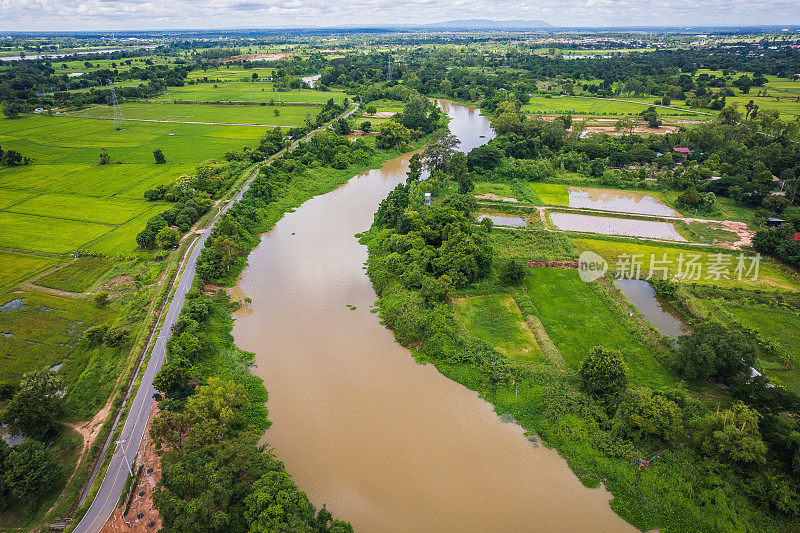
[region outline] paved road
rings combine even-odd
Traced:
[[[213,219],[207,230],[199,237],[182,263],[185,267],[172,300],[165,312],[165,319],[157,337],[151,340],[154,345],[147,367],[142,375],[141,382],[124,425],[120,438],[125,443],[116,448],[100,488],[90,507],[74,531],[80,533],[90,533],[99,532],[118,504],[128,476],[128,468],[125,460],[132,463],[147,428],[148,417],[154,401],[153,379],[162,366],[166,353],[166,343],[170,335],[172,325],[176,322],[188,291],[191,287],[195,276],[196,262],[212,229],[216,224],[220,216],[226,212],[232,204],[241,199],[253,180],[259,174],[256,170],[237,195],[223,207]],[[348,116],[358,109],[358,104],[343,116]],[[293,150],[299,143],[295,142],[286,150]],[[303,138],[307,140],[314,132]],[[280,152],[272,158],[279,156],[284,152]]]

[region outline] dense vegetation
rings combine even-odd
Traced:
[[[434,171],[430,180],[420,182],[412,169],[408,184],[399,186],[381,204],[371,231],[362,238],[369,248],[368,273],[379,296],[381,317],[401,343],[412,348],[420,359],[435,363],[441,371],[487,396],[500,413],[507,413],[561,451],[587,484],[601,480],[615,494],[614,509],[641,529],[699,530],[782,529],[800,514],[797,460],[800,449],[800,423],[780,412],[800,409],[800,397],[763,379],[748,378],[758,349],[751,337],[715,322],[699,324],[693,334],[682,338],[675,353],[643,342],[638,348],[661,354],[661,381],[672,385],[650,386],[656,369],[636,370],[640,355],[630,348],[620,351],[602,344],[579,356],[578,364],[549,355],[562,372],[510,356],[461,326],[449,295],[510,294],[524,311],[546,320],[536,293],[550,290],[523,273],[531,293],[522,294],[512,260],[494,255],[496,232],[489,224],[474,224],[475,200],[457,193],[462,180],[457,162],[464,156],[444,149],[444,158],[436,160],[431,149],[424,161]],[[509,145],[555,157],[563,155],[547,144],[552,124],[534,122],[517,132],[513,146],[507,133],[465,157],[478,173],[507,163]],[[717,409],[699,401],[693,393],[707,378],[735,384],[732,403]],[[593,139],[581,143],[586,146],[620,142],[613,139]],[[438,196],[429,207],[422,204],[423,191]],[[564,133],[551,137],[566,143]],[[571,335],[582,335],[579,325]]]

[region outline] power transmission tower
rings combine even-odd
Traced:
[[[387,81],[390,82],[392,81],[392,57],[390,53],[389,57],[388,68],[387,77]]]
[[[114,121],[116,130],[122,130],[124,125],[124,118],[121,111],[113,83],[110,79],[109,86],[111,91],[111,95],[113,114]]]

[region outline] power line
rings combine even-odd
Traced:
[[[113,116],[116,130],[122,130],[124,125],[124,118],[121,111],[118,101],[114,85],[112,80],[110,80],[109,85],[111,92],[112,107],[113,111]]]

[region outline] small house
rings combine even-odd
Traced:
[[[689,148],[685,147],[673,147],[673,152],[680,154],[682,157],[687,158],[692,152]]]
[[[766,220],[766,225],[771,228],[777,228],[786,221],[784,220],[779,218],[771,217]]]
[[[428,206],[431,205],[431,193],[428,192],[424,194],[424,205]]]
[[[792,240],[795,241],[800,241],[800,232],[796,232]]]

